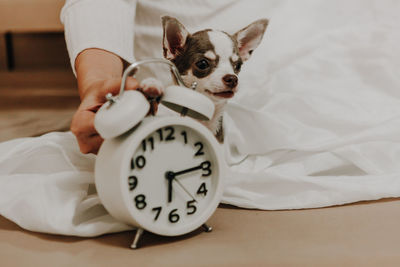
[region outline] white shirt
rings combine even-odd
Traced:
[[[66,0],[66,4],[62,10],[61,19],[65,27],[65,36],[73,70],[75,71],[74,64],[77,55],[82,51],[88,48],[100,48],[116,54],[130,63],[136,59],[141,59],[151,57],[162,57],[162,31],[161,16],[168,15],[177,18],[191,32],[207,28],[218,29],[233,33],[246,26],[257,19],[267,17],[267,12],[275,1],[255,0],[146,0]]]

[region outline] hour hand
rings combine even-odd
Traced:
[[[175,177],[175,174],[174,173],[169,171],[170,172],[166,172],[165,177],[168,181],[168,201],[169,203],[172,202],[172,196],[173,186],[172,188],[173,181]]]
[[[176,174],[176,173],[169,171],[165,173],[165,177],[168,181],[168,203],[172,202],[172,196],[173,188],[172,186],[173,184],[174,179],[182,189],[196,202],[197,202],[195,199],[185,187],[176,179],[175,180]]]

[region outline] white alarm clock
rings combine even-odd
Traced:
[[[108,212],[118,220],[138,228],[132,247],[136,248],[140,237],[144,230],[160,235],[169,236],[183,235],[203,226],[208,231],[212,230],[205,223],[214,212],[220,202],[223,190],[224,164],[220,145],[210,130],[194,119],[204,120],[213,117],[214,105],[207,97],[184,86],[176,67],[169,61],[162,59],[150,59],[134,63],[128,67],[123,76],[119,96],[107,96],[108,101],[98,111],[95,118],[95,128],[105,140],[98,153],[95,165],[95,185],[102,203]],[[139,64],[158,63],[168,64],[180,85],[174,85],[166,88],[161,103],[169,108],[188,116],[168,115],[146,116],[150,108],[149,102],[140,91],[124,91],[126,78],[138,69]]]

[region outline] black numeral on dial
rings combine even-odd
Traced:
[[[147,145],[149,142],[151,150],[154,150],[154,139],[153,137],[149,137],[147,140],[147,142],[145,138],[142,142],[142,146],[143,152],[146,152],[147,148]]]
[[[131,170],[135,170],[132,174],[135,174],[141,177],[140,172],[136,171],[146,167],[146,157],[151,161],[147,153],[151,153],[159,144],[158,142],[167,142],[179,139],[179,142],[184,143],[185,145],[190,143],[190,148],[193,149],[194,157],[204,156],[208,150],[202,141],[191,140],[195,138],[191,136],[191,131],[188,132],[185,128],[169,126],[167,126],[157,130],[151,135],[142,140],[141,147],[142,155],[132,157],[130,164]],[[154,206],[146,202],[146,196],[143,194],[136,195],[132,201],[138,210],[143,210],[149,205],[148,211],[150,216],[153,216],[153,222],[158,221],[161,215],[163,222],[168,221],[171,223],[179,223],[181,216],[193,215],[198,211],[197,202],[192,196],[192,200],[186,201],[186,211],[175,209],[170,210],[162,206]],[[195,171],[198,178],[201,172],[202,178],[212,175],[213,167],[210,161],[207,160],[198,165],[180,172],[175,172],[179,175],[191,171]],[[202,182],[197,189],[196,194],[199,199],[208,195],[207,182]],[[139,182],[137,176],[131,175],[128,178],[129,191],[137,191],[138,184]],[[208,179],[203,179],[201,180],[205,181]]]
[[[187,215],[191,215],[195,213],[197,211],[197,207],[193,204],[196,203],[196,200],[190,200],[192,201],[188,201],[187,204]]]
[[[136,159],[134,158],[131,159],[131,170],[134,170],[137,166],[137,168],[141,169],[146,166],[146,161],[145,157],[141,155],[142,156],[138,156]]]
[[[187,134],[186,131],[182,131],[181,134],[182,135],[184,139],[184,143],[187,144],[188,142]]]
[[[175,213],[177,212],[177,209],[173,209],[169,214],[169,216],[168,217],[170,222],[172,223],[176,223],[178,222],[180,218],[179,214]]]
[[[199,195],[203,194],[202,195],[206,196],[208,191],[206,187],[206,183],[204,181],[200,186],[197,191],[198,196]]]
[[[164,131],[166,135],[165,137],[165,141],[170,141],[175,140],[175,136],[174,135],[175,131],[174,127],[170,126],[168,126],[163,129],[161,128],[156,131],[158,134],[159,139],[160,141],[164,141]]]
[[[137,196],[136,196],[134,200],[135,200],[135,204],[137,209],[141,210],[145,208],[147,205],[146,201],[144,200],[146,199],[145,195],[141,194]]]
[[[195,142],[195,147],[199,148],[198,149],[196,153],[195,152],[195,156],[199,156],[204,155],[203,149],[204,147],[202,143],[201,142],[197,142],[196,144]]]
[[[129,190],[132,191],[137,187],[138,181],[137,177],[135,176],[129,176],[128,180],[129,186]]]
[[[211,167],[211,163],[210,161],[206,161],[202,163],[201,164],[201,165],[203,172],[202,176],[205,177],[210,176],[212,173]]]
[[[166,127],[164,130],[167,132],[166,141],[170,141],[175,140],[174,133],[175,132],[174,128],[169,126],[170,127]]]
[[[154,219],[155,222],[158,218],[162,210],[162,207],[160,207],[162,206],[156,207],[151,210],[156,212],[156,215]]]
[[[162,129],[158,129],[157,132],[159,136],[159,140],[162,141],[164,140],[163,136],[163,132]]]

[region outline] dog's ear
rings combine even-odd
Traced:
[[[252,23],[246,27],[240,30],[234,34],[234,38],[236,38],[238,44],[239,54],[243,61],[249,59],[252,53],[257,47],[261,41],[268,24],[268,19],[261,19]]]
[[[163,32],[163,52],[165,58],[171,60],[175,58],[183,49],[186,42],[188,35],[189,37],[189,32],[185,28],[178,20],[172,17],[166,16],[162,16]]]

